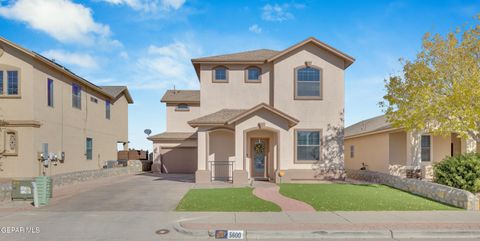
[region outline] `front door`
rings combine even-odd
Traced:
[[[268,139],[262,138],[252,138],[251,141],[252,145],[251,146],[251,169],[252,177],[257,178],[266,178],[267,161],[268,153]]]

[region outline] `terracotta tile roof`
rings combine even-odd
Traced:
[[[205,124],[224,124],[230,120],[243,113],[247,111],[246,109],[222,109],[222,110],[194,119],[188,122],[188,124],[192,125]]]
[[[192,62],[214,62],[219,61],[217,62],[229,61],[233,62],[238,61],[240,62],[245,61],[245,62],[250,61],[261,61],[263,62],[279,53],[279,51],[267,49],[258,49],[260,50],[255,50],[235,53],[229,54],[221,55],[192,59]]]
[[[161,100],[161,102],[180,103],[200,103],[200,91],[198,90],[167,90],[167,91],[164,95]]]
[[[345,129],[345,137],[347,138],[353,136],[370,133],[373,132],[385,130],[392,128],[392,125],[389,123],[384,115],[383,115],[361,121],[346,128]]]
[[[162,133],[150,136],[147,139],[152,141],[157,140],[182,140],[193,139],[197,139],[197,133],[195,132],[164,132]]]

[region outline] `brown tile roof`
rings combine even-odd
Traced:
[[[129,103],[133,103],[133,100],[128,90],[127,86],[99,86],[102,90],[115,98],[116,98],[122,94],[125,93],[126,97],[129,102]]]
[[[236,53],[221,55],[192,59],[192,62],[225,62],[223,61],[232,62],[247,62],[249,61],[258,62],[256,61],[263,62],[279,53],[279,51],[267,49],[258,49],[260,50],[256,50],[240,52]]]
[[[261,109],[264,109],[273,113],[280,116],[288,121],[290,126],[296,125],[299,121],[296,119],[265,103],[261,103],[249,109],[223,109],[219,111],[197,118],[188,122],[188,124],[194,127],[202,125],[230,125],[243,118]]]
[[[383,115],[361,121],[346,128],[345,129],[345,136],[346,138],[359,135],[385,130],[392,128],[392,125],[389,123],[384,115]]]
[[[71,78],[78,82],[91,88],[99,93],[106,96],[106,97],[114,99],[115,98],[98,86],[78,75],[64,66],[34,51],[32,51],[10,41],[0,36],[0,48],[3,45],[7,45],[16,49],[38,61],[45,64],[50,67],[59,72],[66,75]]]
[[[197,133],[195,132],[164,132],[162,133],[150,136],[146,139],[153,141],[158,140],[182,140],[193,139],[197,139]]]
[[[247,111],[246,109],[222,109],[222,110],[194,119],[188,122],[188,124],[192,125],[211,124],[219,124],[221,125],[226,124],[229,120],[234,118]]]
[[[167,91],[164,95],[161,100],[161,102],[170,103],[200,103],[200,91],[198,90],[167,90]]]

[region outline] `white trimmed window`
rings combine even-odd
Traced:
[[[431,160],[431,152],[432,148],[430,147],[432,146],[431,137],[430,135],[422,135],[421,138],[421,161],[424,162],[430,162]]]
[[[355,149],[354,145],[351,145],[350,148],[350,158],[354,158],[355,154]]]
[[[321,132],[318,130],[296,130],[296,161],[319,161],[320,159]]]
[[[317,68],[311,67],[303,67],[298,69],[297,67],[295,77],[296,75],[295,81],[296,89],[295,98],[321,98],[321,70]]]

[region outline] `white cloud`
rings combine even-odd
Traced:
[[[69,52],[62,50],[47,50],[49,51],[42,52],[42,55],[46,56],[47,58],[52,59],[59,63],[59,64],[74,65],[84,68],[89,69],[94,69],[98,67],[98,64],[94,57],[88,54],[83,53],[79,53]]]
[[[253,25],[249,27],[249,31],[254,32],[252,33],[256,33],[258,34],[262,32],[262,28],[261,28],[256,24]]]
[[[272,4],[266,4],[262,9],[263,11],[262,15],[262,19],[263,19],[267,21],[275,21],[280,22],[293,19],[295,17],[294,16],[289,10],[292,6],[288,4],[281,4],[283,5],[276,4],[270,5]],[[297,5],[296,5],[292,7],[297,7]],[[299,9],[300,5],[298,5]]]
[[[154,88],[158,89],[169,88],[173,88],[174,84],[178,88],[198,88],[198,81],[193,67],[190,61],[193,55],[198,55],[201,51],[199,47],[191,43],[176,41],[174,43],[162,46],[151,45],[148,49],[145,57],[140,58],[137,62],[137,72],[138,79],[134,80],[136,83],[131,87],[136,88],[146,88],[150,89]]]
[[[171,10],[177,10],[182,7],[185,2],[185,0],[102,0],[105,2],[116,5],[126,5],[134,9],[135,10],[139,10],[149,12],[160,10],[166,11]]]
[[[72,42],[86,44],[91,44],[97,41],[103,42],[108,41],[116,45],[120,45],[118,41],[108,39],[111,33],[108,25],[95,22],[92,15],[92,10],[81,4],[74,3],[70,0],[19,0],[17,1],[11,1],[9,5],[0,7],[0,16],[9,19],[26,23],[31,28],[45,32],[61,42],[68,43]]]
[[[119,55],[122,59],[127,60],[129,59],[129,54],[125,51],[123,51],[119,53]]]

